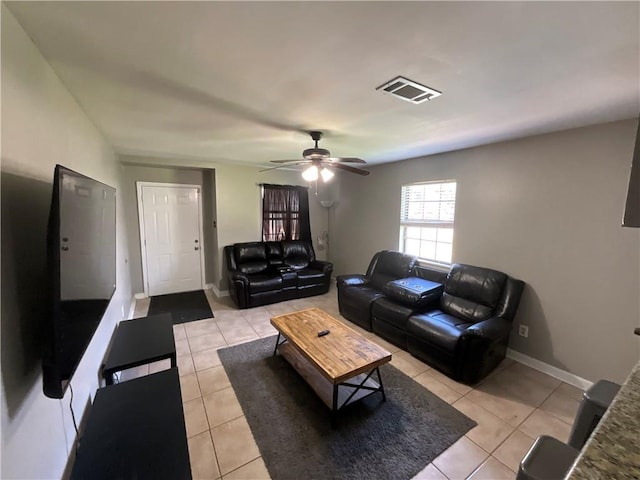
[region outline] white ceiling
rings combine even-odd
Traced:
[[[8,2],[9,8],[89,116],[120,153],[265,165],[272,159],[300,158],[301,151],[313,145],[304,131],[318,129],[327,132],[320,144],[335,156],[359,156],[372,165],[525,136],[638,116],[640,109],[640,2],[631,2],[229,2]],[[380,93],[375,88],[399,74],[443,92],[442,96],[417,106]]]

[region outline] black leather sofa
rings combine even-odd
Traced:
[[[314,250],[310,242],[298,240],[294,241],[238,243],[224,247],[224,253],[229,291],[230,295],[238,308],[244,309],[277,302],[327,293],[329,289],[333,267],[332,263],[316,260]]]
[[[469,265],[453,264],[448,274],[416,265],[416,258],[393,251],[381,251],[374,256],[365,275],[342,275],[337,278],[338,298],[340,314],[349,320],[410,352],[414,356],[434,367],[456,380],[469,384],[476,383],[487,375],[504,359],[512,325],[525,283],[498,271]]]

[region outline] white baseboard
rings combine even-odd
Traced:
[[[145,293],[136,293],[135,295],[134,293],[134,298],[138,300],[140,300],[148,297],[147,296]]]
[[[217,298],[228,296],[229,296],[229,291],[227,290],[221,290],[213,284],[207,284],[207,287],[211,289]]]
[[[131,319],[134,318],[135,308],[136,304],[136,300],[135,296],[133,297],[132,298],[130,304],[129,313],[128,311],[127,319]]]
[[[511,349],[507,348],[506,356],[512,359],[530,367],[576,387],[582,390],[586,390],[592,386],[593,382],[561,369]]]

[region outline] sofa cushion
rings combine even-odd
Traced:
[[[237,267],[242,273],[249,274],[255,274],[263,271],[268,267],[266,245],[261,242],[249,242],[247,243],[240,243],[234,244],[234,254]]]
[[[297,277],[297,286],[309,286],[322,284],[325,280],[325,275],[322,271],[313,269],[304,268],[296,271]]]
[[[461,335],[472,323],[465,320],[445,313],[439,310],[435,310],[428,313],[412,315],[407,322],[407,333],[423,341],[449,352],[454,352],[459,338]]]
[[[442,284],[415,277],[409,277],[388,282],[383,289],[383,293],[392,299],[409,307],[416,308],[422,308],[439,299],[442,293],[444,288]]]
[[[371,306],[371,314],[375,333],[375,321],[384,322],[391,324],[405,331],[407,322],[410,316],[415,313],[415,310],[405,305],[399,304],[390,298],[384,297],[379,297]]]
[[[398,278],[390,274],[382,273],[375,273],[370,276],[369,284],[371,287],[376,289],[381,292],[383,291],[385,285],[391,281],[395,280]]]
[[[283,264],[283,258],[282,247],[280,242],[271,241],[269,242],[264,242],[265,244],[268,264],[271,266],[279,266]]]
[[[282,243],[283,262],[295,270],[300,270],[307,267],[310,262],[314,260],[307,247],[307,243],[303,241],[283,241]]]
[[[371,303],[377,299],[384,296],[381,291],[365,285],[357,286],[345,286],[338,289],[338,296],[339,310],[342,316],[354,323],[370,331],[372,330],[370,314],[371,310]]]
[[[258,293],[268,292],[276,290],[280,290],[282,287],[282,278],[280,275],[264,274],[256,274],[249,276],[249,291],[251,294]]]
[[[447,277],[441,301],[441,308],[444,312],[467,320],[473,323],[483,320],[491,316],[500,299],[507,277],[504,273],[489,269],[467,265],[454,264]]]
[[[382,251],[379,256],[374,266],[373,271],[369,272],[372,276],[375,274],[382,274],[394,280],[400,278],[404,278],[409,276],[416,262],[416,257],[396,251]],[[384,285],[383,283],[377,287],[381,290]]]

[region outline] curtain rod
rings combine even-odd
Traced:
[[[261,187],[265,186],[276,187],[298,188],[302,188],[309,189],[309,186],[291,185],[269,184],[267,183],[257,183],[256,186],[260,186]]]

